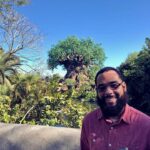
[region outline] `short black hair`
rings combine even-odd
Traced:
[[[95,86],[97,83],[97,77],[101,74],[108,71],[112,70],[116,72],[122,81],[123,80],[124,80],[122,75],[120,71],[117,69],[113,67],[105,67],[101,69],[97,72],[97,73],[95,77]]]

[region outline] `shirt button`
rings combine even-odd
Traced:
[[[115,129],[113,128],[115,127],[110,127],[111,130]]]
[[[108,146],[111,147],[113,145],[109,143]]]
[[[93,137],[97,136],[96,135],[96,133],[92,133]]]

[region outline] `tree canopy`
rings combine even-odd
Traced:
[[[145,45],[142,50],[138,53],[136,53],[129,55],[125,62],[121,64],[119,68],[124,75],[125,76],[125,80],[128,85],[128,91],[130,98],[130,99],[129,103],[133,106],[150,115],[150,39],[148,38],[146,38]]]
[[[48,62],[49,69],[53,69],[57,68],[58,65],[63,66],[63,68],[67,70],[67,77],[69,77],[72,72],[76,70],[83,70],[91,68],[96,65],[100,67],[102,66],[105,59],[105,55],[103,49],[100,44],[98,44],[93,41],[89,38],[85,39],[78,39],[78,38],[74,36],[71,36],[62,41],[60,41],[50,49],[49,53],[49,57]]]

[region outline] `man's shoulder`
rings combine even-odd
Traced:
[[[132,117],[137,120],[139,121],[143,121],[149,123],[150,125],[150,116],[148,116],[148,115],[133,107],[129,106],[129,108],[131,116]]]
[[[100,108],[96,108],[96,109],[86,114],[84,118],[84,121],[88,121],[89,119],[89,121],[94,119],[98,119],[101,115],[101,113]]]

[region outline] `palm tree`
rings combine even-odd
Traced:
[[[11,77],[12,75],[16,75],[17,73],[17,67],[21,65],[21,61],[20,61],[19,57],[10,52],[4,52],[2,48],[0,48],[0,84],[7,84],[9,87],[11,84]]]

